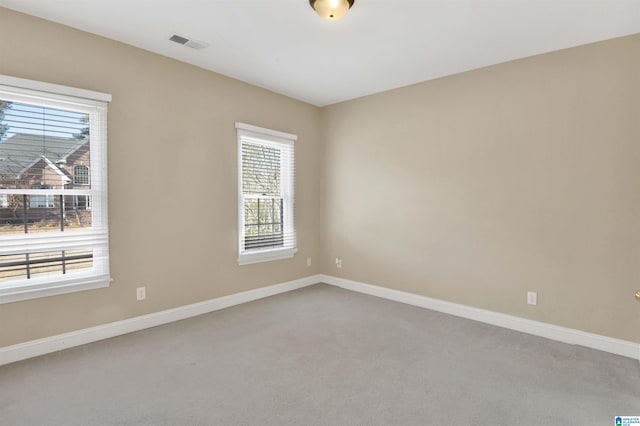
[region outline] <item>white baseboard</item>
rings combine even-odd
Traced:
[[[248,302],[297,289],[321,282],[320,274],[296,280],[260,288],[189,305],[93,327],[14,345],[0,348],[0,365],[6,364],[109,338],[192,317]]]
[[[321,275],[322,282],[353,291],[403,303],[449,314],[497,326],[538,336],[561,342],[583,346],[635,359],[640,361],[640,344],[632,342],[535,321],[436,299],[341,278],[325,275]]]
[[[0,348],[0,365],[6,364],[117,336],[204,314],[259,299],[320,283],[325,283],[349,290],[457,316],[570,344],[575,344],[635,359],[640,360],[640,344],[508,315],[409,293],[327,275],[319,274],[283,283],[260,288],[189,305],[76,331]]]

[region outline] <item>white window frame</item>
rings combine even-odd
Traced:
[[[292,258],[297,251],[297,247],[294,218],[295,192],[294,180],[295,176],[295,166],[293,162],[289,163],[284,160],[281,164],[281,170],[280,182],[283,201],[283,221],[282,225],[284,238],[283,247],[245,250],[244,231],[245,227],[244,218],[244,198],[242,182],[242,143],[246,142],[268,146],[280,149],[288,146],[294,153],[295,147],[296,135],[273,130],[238,122],[235,125],[237,132],[238,180],[238,257],[237,261],[239,265],[243,265]]]
[[[0,99],[81,112],[89,114],[91,142],[90,153],[92,164],[90,175],[91,188],[75,189],[58,188],[54,189],[0,189],[0,194],[7,195],[52,195],[91,195],[93,216],[91,229],[68,232],[55,232],[24,234],[13,234],[0,236],[0,255],[69,250],[88,248],[93,249],[93,267],[89,270],[80,270],[57,276],[37,277],[0,282],[0,304],[85,290],[108,287],[111,281],[109,268],[107,176],[107,106],[111,99],[111,95],[92,91],[8,76],[0,75]]]

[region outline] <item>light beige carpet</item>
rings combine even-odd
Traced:
[[[440,425],[613,425],[614,415],[640,415],[640,367],[638,361],[552,341],[324,285],[318,285],[206,315],[18,363],[0,367],[0,425]]]

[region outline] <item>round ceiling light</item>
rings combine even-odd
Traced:
[[[315,10],[318,15],[324,19],[331,20],[337,20],[343,17],[353,5],[354,0],[309,0],[311,7]]]

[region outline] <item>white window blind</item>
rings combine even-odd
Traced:
[[[239,199],[239,264],[246,264],[292,257],[297,252],[294,219],[295,191],[295,155],[294,144],[297,136],[241,123],[236,123],[238,137]]]
[[[110,280],[109,271],[107,201],[107,102],[111,99],[110,95],[0,75],[0,198],[7,201],[0,204],[0,303],[108,286]]]

